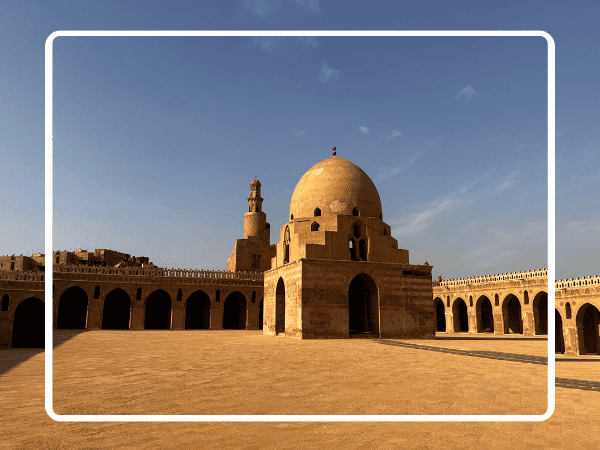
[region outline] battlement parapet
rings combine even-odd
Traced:
[[[45,280],[45,275],[43,272],[23,271],[0,271],[0,280],[4,281],[6,280],[29,281],[34,281],[39,282]]]
[[[101,267],[74,265],[53,265],[53,273],[79,273],[105,275],[109,275],[167,277],[211,279],[245,280],[262,281],[264,278],[263,273],[259,271],[243,271],[237,272],[200,270],[190,269],[169,269],[153,267],[149,268],[145,268],[125,267],[121,268],[109,267]]]
[[[565,289],[571,287],[581,286],[598,285],[600,284],[600,275],[595,275],[591,276],[578,278],[574,278],[559,280],[555,281],[555,289]]]
[[[453,279],[438,281],[432,281],[433,287],[443,286],[448,287],[460,285],[475,284],[487,283],[491,282],[507,280],[516,280],[548,276],[548,270],[544,268],[545,269],[532,270],[517,272],[501,274],[463,278]]]

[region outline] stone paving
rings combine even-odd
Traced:
[[[96,331],[77,334],[54,348],[54,408],[58,414],[475,414],[543,414],[546,408],[547,342],[536,340],[479,341],[475,340],[386,340],[366,339],[302,341],[263,336],[254,331],[146,331],[142,332]],[[341,448],[361,449],[382,448],[455,449],[471,448],[514,449],[600,449],[600,392],[585,388],[598,383],[600,367],[595,361],[557,363],[556,412],[545,422],[433,422],[382,423],[370,422],[194,423],[184,422],[150,423],[101,422],[75,423],[54,422],[44,411],[44,352],[22,350],[0,351],[5,366],[0,379],[0,448],[32,449],[79,448]]]

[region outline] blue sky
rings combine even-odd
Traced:
[[[360,165],[371,177],[380,191],[384,216],[401,248],[409,249],[411,263],[429,263],[446,278],[498,273],[547,267],[547,41],[538,37],[465,38],[353,37],[280,38],[224,37],[155,38],[59,37],[54,42],[54,249],[111,248],[150,258],[165,267],[224,269],[235,239],[242,237],[250,181],[256,176],[263,183],[264,210],[272,227],[272,242],[277,242],[279,227],[288,219],[290,198],[297,181],[311,166],[331,155],[331,146],[337,146],[339,156]],[[409,10],[392,1],[365,8],[363,4],[292,0],[275,2],[265,0],[222,3],[171,2],[147,4],[112,2],[5,2],[0,20],[0,48],[4,56],[0,85],[4,98],[0,107],[0,153],[7,164],[0,168],[0,206],[0,254],[43,252],[44,130],[44,41],[52,31],[71,29],[500,29],[547,31],[556,40],[556,277],[560,278],[598,274],[600,226],[598,202],[598,127],[600,39],[593,19],[600,11],[593,2],[499,4],[422,2]]]

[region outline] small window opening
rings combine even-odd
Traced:
[[[220,290],[217,290],[216,293],[216,302],[220,302]]]
[[[318,208],[317,207],[314,211],[314,215],[315,217],[320,216],[321,216],[321,210]]]
[[[136,300],[141,300],[142,294],[142,289],[141,287],[137,289],[136,294]]]
[[[252,293],[252,303],[255,303],[256,301],[256,293],[254,290]]]
[[[566,311],[566,319],[571,319],[571,307],[569,302],[567,302],[565,307]]]
[[[311,226],[311,231],[319,231],[320,227],[318,223],[316,222],[314,222]]]
[[[182,301],[182,289],[180,289],[178,290],[177,299],[178,301]]]
[[[100,295],[100,286],[96,286],[94,290],[94,299],[99,299]]]
[[[359,216],[359,210],[356,206],[353,210],[353,216]]]
[[[360,232],[360,226],[357,224],[356,223],[353,227],[353,233],[356,238],[360,237],[361,233]]]

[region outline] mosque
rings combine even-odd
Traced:
[[[264,272],[264,334],[298,338],[347,338],[356,333],[385,337],[420,338],[433,337],[434,317],[431,301],[432,296],[431,265],[410,265],[408,250],[398,249],[398,241],[391,236],[390,226],[383,221],[381,200],[376,187],[370,177],[358,166],[337,156],[334,146],[333,156],[318,163],[305,173],[298,183],[291,198],[289,221],[280,228],[280,239],[270,260],[270,269]]]

